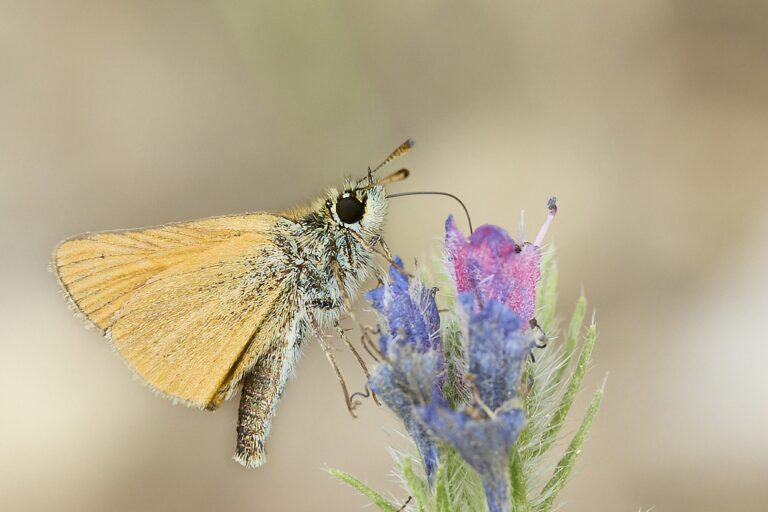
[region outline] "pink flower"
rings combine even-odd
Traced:
[[[504,304],[526,322],[530,322],[534,318],[536,302],[536,286],[540,277],[541,250],[539,246],[557,210],[553,197],[548,204],[550,212],[547,220],[536,238],[536,244],[527,243],[517,244],[503,228],[491,225],[484,225],[475,230],[468,240],[457,227],[451,215],[446,222],[446,238],[445,245],[449,269],[453,276],[458,293],[473,292],[475,299],[475,310],[481,309],[490,299]]]

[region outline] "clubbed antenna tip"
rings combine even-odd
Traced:
[[[373,170],[369,170],[369,175],[375,173],[381,168],[385,166],[397,158],[407,153],[414,145],[414,139],[409,138],[390,153],[390,155],[375,168]]]

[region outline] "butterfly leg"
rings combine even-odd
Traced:
[[[375,361],[380,362],[386,359],[385,355],[381,351],[372,338],[371,334],[375,334],[380,335],[381,333],[380,329],[375,329],[365,326],[361,326],[361,343],[366,351]]]
[[[273,416],[291,370],[287,367],[292,364],[290,351],[295,350],[292,346],[276,344],[274,348],[260,356],[255,366],[243,377],[241,395],[238,413],[237,442],[234,460],[249,468],[259,467],[266,462],[266,452],[264,444],[270,429]]]
[[[347,337],[345,332],[338,321],[335,324],[339,336],[350,350],[363,370],[366,377],[366,383],[370,379],[370,373],[363,359]],[[377,405],[381,405],[378,400],[375,393],[371,390],[371,395],[374,401]],[[367,397],[368,396],[361,393],[353,393],[353,397],[357,394]],[[368,391],[368,385],[366,384],[366,391]]]
[[[309,317],[310,323],[314,334],[327,358],[334,370],[343,392],[346,405],[349,412],[353,419],[357,417],[353,410],[359,405],[359,402],[353,402],[352,398],[349,393],[347,386],[342,373],[336,362],[335,358],[332,353],[331,348],[326,341],[325,336],[314,316],[310,312]]]
[[[349,229],[349,233],[365,248],[369,251],[377,254],[383,257],[389,264],[398,268],[400,272],[409,277],[414,277],[403,269],[401,265],[394,261],[394,259],[386,254],[382,251],[377,250],[373,245],[366,241],[364,237],[354,231],[350,230]]]
[[[384,252],[385,256],[389,259],[393,259],[393,256],[389,248],[384,239],[380,236],[379,237],[377,241],[381,246]]]
[[[394,261],[393,256],[388,246],[385,241],[381,235],[376,235],[371,241],[371,246],[374,247],[378,244],[382,246],[383,254],[384,258],[388,261]],[[384,277],[382,273],[378,267],[375,267],[374,270],[379,286],[380,286],[386,282]],[[398,267],[402,273],[405,270],[399,267]]]
[[[337,260],[332,260],[332,267],[339,291],[348,316],[358,325],[362,333],[366,333],[366,327],[359,322],[354,314],[351,301],[346,291],[341,274],[341,270]],[[338,322],[336,322],[336,326],[339,336],[350,350],[363,370],[367,380],[370,378],[370,373],[364,361],[354,346],[349,340]],[[371,392],[373,400],[377,405],[381,405],[376,396],[375,393]],[[370,353],[370,350],[363,343],[363,347]]]

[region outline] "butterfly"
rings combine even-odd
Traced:
[[[195,408],[214,410],[241,389],[235,460],[247,467],[258,467],[266,462],[265,442],[282,392],[293,371],[305,340],[312,334],[322,338],[322,329],[335,323],[349,308],[363,281],[373,274],[375,248],[380,244],[389,202],[383,185],[408,177],[404,168],[378,181],[375,172],[413,147],[408,139],[361,180],[347,180],[342,189],[332,188],[309,204],[278,213],[245,213],[133,230],[86,233],[62,241],[54,252],[52,268],[73,308],[87,323],[102,332],[133,371],[158,394]]]

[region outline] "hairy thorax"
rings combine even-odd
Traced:
[[[372,274],[373,257],[369,248],[346,229],[323,223],[312,222],[311,218],[308,222],[294,222],[290,228],[295,236],[282,238],[278,244],[284,253],[287,266],[291,270],[285,274],[285,291],[293,300],[302,302],[295,310],[303,317],[313,316],[321,326],[326,326],[337,320],[345,309],[345,303],[354,300],[363,281]]]

